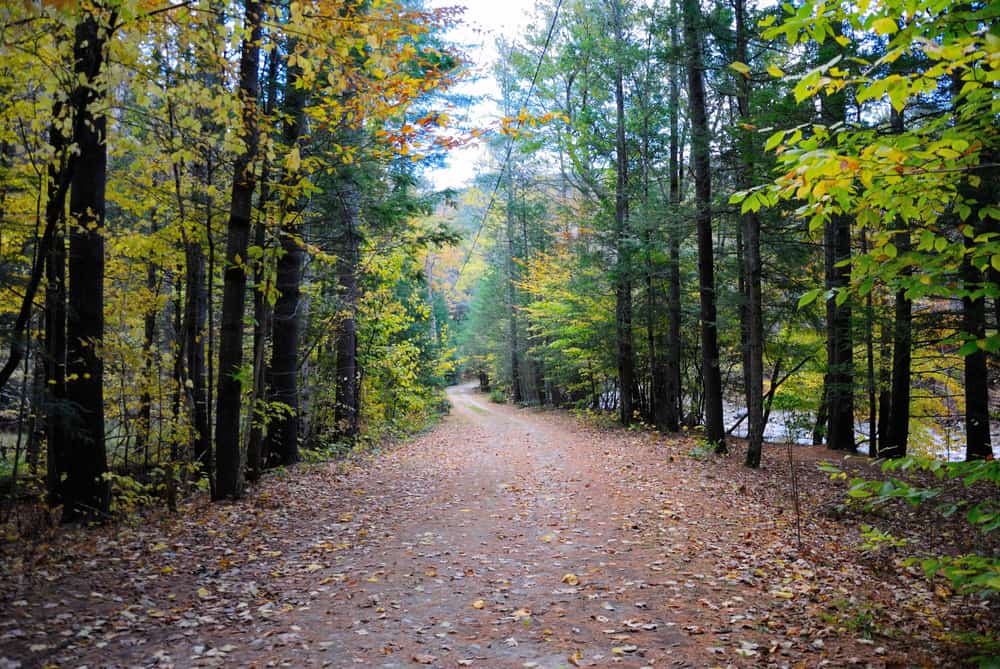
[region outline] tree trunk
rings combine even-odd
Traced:
[[[969,461],[989,458],[993,456],[991,441],[989,407],[989,379],[986,352],[977,346],[975,351],[964,357],[966,449],[965,459]],[[965,335],[981,341],[986,335],[985,299],[981,296],[973,299],[967,296],[962,299],[962,327]],[[976,269],[968,259],[975,246],[974,237],[983,233],[981,222],[972,237],[964,236],[967,253],[961,269],[962,282],[966,290],[976,290],[981,286],[984,279],[983,273]]]
[[[360,195],[352,174],[341,177],[339,185],[340,217],[340,247],[336,264],[338,279],[338,307],[342,316],[339,323],[336,342],[336,397],[335,418],[337,437],[353,441],[358,436],[360,425],[360,383],[357,356],[357,335],[356,314],[360,297],[358,277],[359,263],[359,237],[357,228],[360,209]]]
[[[874,327],[873,290],[870,290],[866,296],[865,305],[865,326],[866,368],[866,391],[868,403],[869,443],[869,455],[877,458],[879,449],[878,418],[876,392],[874,335]],[[866,232],[863,228],[861,232],[862,253],[868,253],[868,245]]]
[[[288,465],[299,461],[298,435],[299,415],[298,386],[298,352],[300,332],[299,301],[303,254],[296,223],[287,220],[281,231],[281,244],[283,253],[278,262],[276,284],[279,295],[274,307],[272,328],[273,334],[270,374],[272,386],[270,400],[284,405],[271,426],[270,439],[270,451],[275,463],[279,465]],[[285,215],[295,219],[295,214],[290,212]]]
[[[812,436],[812,445],[822,445],[827,435],[828,421],[828,407],[829,379],[830,375],[827,372],[824,377],[820,401],[818,405],[816,419],[813,429]]]
[[[838,306],[836,298],[829,298],[827,302],[827,344],[828,356],[827,413],[828,419],[827,446],[834,450],[852,451],[856,449],[854,438],[853,373],[853,345],[851,327],[851,307],[848,300]],[[840,264],[850,258],[850,221],[845,215],[834,215],[826,226],[826,285],[828,290],[847,289],[851,268]]]
[[[81,20],[75,29],[74,70],[79,82],[72,95],[73,121],[73,140],[77,150],[70,197],[71,230],[70,234],[68,271],[70,308],[67,313],[67,403],[73,407],[72,426],[67,432],[65,459],[56,466],[61,475],[56,483],[57,498],[63,505],[63,520],[104,518],[109,510],[110,490],[104,475],[108,468],[105,448],[102,349],[104,325],[104,240],[106,169],[107,165],[106,118],[98,109],[103,105],[105,84],[101,80],[109,28],[115,16],[98,2]]]
[[[272,426],[271,437],[271,451],[277,464],[288,465],[299,461],[299,445],[298,351],[300,332],[299,302],[303,255],[299,230],[299,219],[303,206],[302,197],[294,192],[299,175],[294,171],[287,170],[282,174],[283,197],[280,206],[282,256],[278,260],[276,285],[279,295],[274,307],[271,373],[272,385],[272,399],[284,405]],[[301,151],[300,140],[303,129],[303,112],[306,101],[305,91],[296,85],[301,75],[301,68],[296,65],[287,68],[284,96],[284,120],[282,134],[283,142],[290,151]],[[295,53],[297,40],[291,39],[288,45],[289,53]]]
[[[964,367],[965,374],[966,430],[966,460],[986,459],[992,456],[991,437],[989,427],[989,406],[987,369],[985,351],[979,350],[966,356]],[[980,338],[985,337],[984,319],[985,311],[983,298],[973,300],[963,298],[963,328],[967,334]]]
[[[702,375],[704,391],[706,439],[715,446],[716,452],[723,453],[727,451],[722,409],[722,389],[717,330],[716,297],[712,240],[711,184],[709,132],[703,76],[703,63],[699,25],[701,18],[698,0],[682,0],[683,12],[692,139],[692,151],[697,209],[696,220],[698,238],[700,311],[702,349]]]
[[[827,303],[827,331],[828,377],[826,390],[827,412],[827,447],[836,450],[855,451],[854,425],[852,309],[849,299],[839,304],[837,298],[828,298]],[[844,215],[833,215],[826,224],[824,233],[826,287],[828,291],[847,290],[850,278],[851,240],[850,219]],[[821,121],[828,126],[846,122],[846,100],[843,92],[824,96],[821,100]],[[831,58],[843,50],[832,40],[819,54],[821,60]]]
[[[669,268],[668,273],[668,338],[666,358],[667,373],[664,402],[665,411],[664,426],[669,432],[676,432],[680,429],[682,409],[681,404],[681,359],[683,343],[681,335],[681,293],[680,260],[681,223],[680,216],[680,143],[679,120],[680,111],[679,90],[680,68],[676,63],[672,67],[670,80],[669,104],[670,116],[669,173],[669,201],[673,219],[668,231]],[[676,56],[680,46],[675,19],[671,27],[671,44]],[[672,6],[672,15],[676,13]]]
[[[266,429],[264,422],[267,416],[258,412],[261,403],[268,401],[267,340],[271,327],[272,312],[266,276],[265,260],[261,258],[256,262],[254,272],[254,284],[253,377],[253,385],[251,410],[253,414],[247,446],[247,460],[246,473],[248,481],[256,483],[265,468],[268,458],[265,435]],[[257,247],[263,249],[266,244],[266,224],[264,215],[259,215],[255,225],[254,242]],[[263,207],[269,198],[266,186],[269,171],[266,164],[262,168],[261,202]]]
[[[633,314],[631,272],[631,252],[629,248],[628,156],[626,145],[624,79],[622,60],[623,56],[623,10],[620,0],[613,0],[613,11],[615,38],[615,77],[616,139],[615,240],[617,259],[615,273],[617,359],[619,382],[619,421],[626,426],[632,422],[636,399],[634,391],[637,385],[632,327]]]
[[[208,419],[208,406],[206,376],[206,322],[208,307],[206,288],[205,256],[200,239],[189,239],[185,244],[185,282],[184,329],[187,378],[191,383],[194,435],[193,461],[200,466],[204,475],[211,475],[211,437]]]
[[[764,428],[763,405],[763,326],[761,286],[760,220],[753,211],[743,215],[742,226],[744,248],[743,252],[745,287],[744,329],[746,345],[745,363],[748,368],[745,374],[748,418],[748,448],[745,465],[753,468],[760,467]],[[746,189],[753,185],[754,161],[754,131],[742,130],[740,139],[741,167],[738,174],[739,188]],[[745,10],[745,0],[736,0],[736,59],[747,63],[747,37]],[[738,102],[741,119],[746,124],[750,124],[750,90],[749,79],[738,75]]]
[[[878,453],[879,457],[897,458],[906,456],[909,430],[912,333],[912,302],[907,298],[905,289],[900,288],[896,293],[895,298],[891,387],[891,400],[886,427],[887,431],[881,442]],[[910,250],[910,231],[904,231],[898,238],[899,253],[903,253]],[[907,270],[902,275],[907,276],[912,273]]]
[[[889,419],[892,401],[891,390],[891,357],[892,337],[889,332],[893,326],[891,322],[884,321],[880,329],[878,384],[879,388],[878,401],[877,431],[878,439],[877,443],[879,452],[883,447],[889,431]],[[875,458],[878,454],[870,454]]]
[[[216,420],[216,499],[233,499],[241,497],[243,492],[243,464],[240,433],[243,351],[243,323],[246,295],[246,261],[251,221],[254,172],[259,146],[257,115],[258,75],[261,29],[261,8],[257,0],[245,0],[245,37],[241,46],[239,91],[242,102],[242,132],[246,147],[235,159],[225,263],[223,297],[219,347],[219,371]]]
[[[514,204],[513,179],[512,169],[508,164],[507,171],[508,175],[506,232],[507,242],[507,287],[508,309],[508,331],[510,342],[511,387],[511,398],[514,403],[521,403],[523,399],[522,383],[520,366],[519,333],[517,314],[517,303],[516,276],[517,270],[513,208]]]
[[[45,436],[43,411],[45,399],[45,388],[46,376],[45,353],[43,343],[37,335],[34,347],[34,359],[32,363],[32,376],[30,400],[31,411],[28,432],[28,440],[26,448],[26,463],[32,476],[36,476],[38,472],[38,467],[41,457],[41,446]],[[41,323],[35,326],[37,330]]]
[[[152,392],[153,380],[159,376],[159,369],[154,360],[159,357],[156,349],[157,329],[157,311],[154,302],[144,315],[144,333],[143,340],[144,374],[139,402],[139,419],[137,427],[136,450],[140,453],[148,453],[151,438],[152,420]],[[157,283],[158,267],[151,259],[147,264],[146,288],[150,295],[155,295],[157,291]],[[156,215],[154,211],[151,222],[150,234],[153,235],[157,232]]]
[[[45,277],[46,281],[44,326],[45,334],[45,394],[47,459],[46,484],[50,506],[62,504],[59,480],[68,457],[68,408],[66,402],[66,264],[65,207],[73,159],[66,154],[69,143],[56,122],[50,128],[50,142],[55,157],[48,169],[47,200],[45,209],[46,227],[52,230],[51,241],[45,261]],[[63,105],[57,101],[52,113],[57,119],[62,115]]]
[[[268,401],[268,388],[269,374],[266,352],[268,338],[270,334],[272,314],[267,256],[263,255],[255,261],[254,270],[253,310],[254,314],[253,345],[253,389],[251,395],[251,407],[252,417],[247,445],[247,460],[246,473],[248,481],[252,483],[258,481],[267,463],[268,457],[265,440],[267,412],[260,412],[260,406]],[[262,159],[259,204],[260,209],[254,228],[254,245],[263,252],[267,244],[268,208],[270,204],[270,161],[266,156]],[[264,116],[272,119],[275,110],[278,87],[280,53],[276,45],[266,57],[267,69]]]

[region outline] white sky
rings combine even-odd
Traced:
[[[467,55],[473,62],[476,69],[483,77],[479,81],[467,83],[457,87],[456,92],[465,94],[497,96],[499,90],[489,71],[496,55],[494,43],[497,36],[505,36],[512,39],[518,39],[534,13],[535,0],[434,0],[430,3],[432,7],[466,6],[463,25],[449,32],[447,38],[465,46]],[[436,188],[459,187],[464,185],[475,175],[477,163],[485,156],[485,149],[481,146],[474,146],[451,152],[448,157],[446,168],[429,171],[427,176]],[[486,101],[467,110],[469,122],[478,125],[485,125],[501,116],[493,101]]]

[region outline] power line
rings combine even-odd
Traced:
[[[461,277],[477,246],[482,231],[495,200],[505,171],[508,167],[513,145],[513,137],[510,137],[507,144],[505,156],[500,168],[490,199],[479,224],[471,246],[463,262],[455,281],[456,285]],[[526,109],[528,102],[533,94],[544,59],[547,53],[560,11],[562,0],[558,0],[550,23],[544,44],[541,52],[528,90],[519,109]],[[518,122],[518,130],[522,127],[525,119],[521,118]]]

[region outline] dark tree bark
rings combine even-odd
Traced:
[[[973,266],[971,257],[976,246],[975,238],[990,230],[989,223],[984,222],[979,212],[980,208],[996,201],[996,194],[1000,181],[1000,171],[996,166],[999,156],[994,148],[988,148],[980,154],[980,168],[975,172],[980,181],[974,186],[967,175],[960,185],[958,191],[963,200],[972,203],[973,212],[964,224],[972,227],[971,234],[962,234],[966,252],[960,271],[964,291],[974,292],[980,290],[988,275]],[[991,440],[989,406],[989,371],[986,352],[977,346],[973,352],[965,356],[964,365],[966,448],[965,460],[969,461],[992,458],[993,454]],[[981,341],[986,335],[986,305],[984,297],[966,294],[962,300],[962,329],[965,336]],[[963,83],[957,71],[952,76],[952,97],[957,100]]]
[[[246,261],[251,222],[252,202],[255,181],[254,168],[259,148],[257,115],[258,73],[261,31],[261,6],[254,0],[245,0],[245,31],[247,35],[241,46],[239,90],[242,101],[242,131],[245,147],[235,160],[225,262],[223,297],[219,347],[219,371],[216,420],[216,499],[236,499],[243,494],[243,467],[240,434],[241,404],[241,384],[240,375],[243,362],[243,321],[246,297]]]
[[[263,257],[255,262],[253,280],[254,287],[253,298],[254,325],[253,332],[253,390],[251,396],[252,419],[247,444],[247,460],[246,473],[248,481],[255,482],[259,479],[268,461],[265,416],[258,412],[259,407],[269,399],[269,374],[266,350],[271,328],[272,311],[269,292],[267,264]],[[267,244],[267,209],[270,205],[271,193],[270,185],[271,173],[270,162],[266,156],[262,159],[260,193],[260,208],[254,230],[254,245],[263,251]],[[278,85],[280,53],[276,45],[267,56],[267,81],[265,90],[264,115],[271,119],[276,108]]]
[[[764,427],[763,404],[763,326],[761,280],[760,220],[753,211],[743,215],[742,225],[745,292],[743,333],[745,338],[746,396],[748,423],[748,448],[745,465],[753,468],[760,467]],[[753,186],[754,160],[754,133],[749,130],[742,130],[740,139],[741,167],[737,175],[739,188],[745,189]],[[747,46],[746,11],[745,0],[736,0],[736,59],[741,62],[747,62]],[[750,121],[750,79],[739,76],[737,99],[741,118],[747,125]]]
[[[58,478],[64,473],[60,469],[67,460],[67,440],[68,408],[66,404],[66,254],[65,215],[66,197],[71,177],[72,159],[65,155],[69,144],[56,123],[50,129],[50,142],[58,161],[49,165],[46,210],[46,227],[52,229],[52,238],[45,264],[46,289],[44,318],[46,379],[45,390],[47,462],[46,483],[50,504],[54,506],[61,504]],[[63,106],[57,103],[53,114],[59,118]]]
[[[892,362],[891,358],[892,338],[890,331],[893,327],[891,322],[884,320],[880,330],[878,384],[879,388],[878,399],[877,436],[877,450],[881,450],[889,430],[889,419],[892,402],[891,390],[892,380]],[[877,453],[870,453],[873,457],[877,457]]]
[[[852,451],[856,449],[854,437],[853,366],[853,345],[851,323],[851,307],[848,300],[838,305],[834,297],[827,300],[827,327],[828,379],[826,392],[827,412],[827,445],[830,449]],[[832,216],[826,227],[826,285],[828,290],[847,289],[851,268],[840,263],[850,259],[850,220],[844,216]]]
[[[183,326],[185,342],[184,347],[187,370],[187,378],[191,383],[193,422],[196,433],[194,437],[193,460],[199,465],[205,475],[210,475],[212,450],[210,424],[208,418],[208,406],[206,372],[206,325],[208,306],[206,287],[206,271],[204,251],[200,239],[188,239],[185,243],[185,297]]]
[[[619,382],[619,418],[621,423],[626,426],[632,423],[636,397],[634,393],[637,383],[635,372],[635,358],[632,327],[633,314],[631,272],[631,254],[629,247],[628,159],[626,142],[624,80],[622,60],[623,36],[623,10],[620,0],[613,0],[612,5],[616,45],[615,62],[616,143],[615,242],[617,256],[615,275],[617,359]]]
[[[67,353],[66,400],[73,410],[62,460],[55,465],[60,475],[55,483],[55,497],[63,506],[63,520],[103,519],[109,510],[110,490],[104,475],[107,470],[107,456],[105,451],[102,348],[104,325],[104,231],[107,154],[106,143],[106,118],[99,110],[105,96],[102,70],[106,56],[106,44],[115,15],[98,3],[80,19],[75,31],[74,69],[78,82],[71,97],[73,116],[73,139],[77,151],[70,195],[70,227],[68,273],[70,306],[66,320]]]
[[[271,431],[270,448],[276,464],[288,465],[299,461],[299,439],[298,354],[300,331],[299,305],[303,255],[299,231],[302,197],[291,193],[299,176],[295,172],[287,171],[282,175],[283,196],[280,207],[282,255],[278,259],[276,282],[278,297],[274,307],[271,373],[273,401],[282,403],[285,407],[276,418]],[[282,132],[283,141],[290,150],[299,151],[306,97],[305,91],[296,85],[301,75],[301,67],[293,66],[287,69],[284,91],[284,120]],[[288,48],[291,54],[296,51],[296,40],[290,40]]]
[[[891,387],[891,402],[886,426],[887,430],[877,446],[878,457],[897,458],[906,456],[909,431],[912,334],[912,302],[907,298],[905,287],[897,289],[895,297],[893,336],[893,349]],[[896,236],[898,253],[907,253],[911,247],[910,233],[903,221],[901,233]],[[891,113],[891,125],[894,133],[901,134],[904,129],[904,114],[892,108]],[[910,268],[901,272],[904,278],[912,274]]]
[[[717,329],[716,296],[712,237],[711,186],[709,132],[703,76],[703,63],[700,26],[701,14],[697,0],[682,0],[683,19],[687,57],[688,96],[692,131],[692,153],[697,211],[696,224],[698,236],[700,311],[702,349],[702,375],[704,390],[706,439],[715,446],[717,453],[727,452],[722,409],[722,388]]]
[[[61,233],[56,230],[57,223],[47,221],[46,226],[36,248],[36,256],[28,282],[14,323],[8,335],[10,339],[10,351],[8,359],[0,370],[0,391],[5,386],[25,355],[25,332],[30,322],[31,312],[37,290],[45,274],[46,261],[49,255],[54,236]],[[65,196],[65,188],[63,193],[60,199],[64,202]],[[54,177],[50,173],[50,178],[59,178],[59,174]],[[54,195],[50,186],[50,198]]]
[[[816,420],[814,424],[812,435],[812,445],[822,445],[827,434],[828,422],[828,411],[829,373],[825,373],[824,378],[820,401],[817,408]]]
[[[258,406],[269,399],[268,381],[269,377],[266,354],[268,335],[271,329],[271,321],[272,311],[269,299],[265,264],[262,258],[255,264],[254,275],[253,309],[254,315],[253,344],[253,386],[251,410],[253,414],[247,448],[247,463],[246,472],[248,481],[255,482],[259,479],[266,465],[267,460],[266,443],[264,417],[258,413]],[[255,224],[254,244],[262,250],[266,244],[266,224],[261,214]],[[262,183],[261,194],[261,202],[265,203],[268,198],[268,189]],[[262,181],[266,185],[269,171],[266,162],[262,170]]]
[[[359,268],[359,248],[358,219],[360,211],[360,195],[358,186],[352,174],[348,173],[341,176],[337,188],[339,203],[338,212],[339,244],[336,266],[338,282],[338,307],[342,316],[339,321],[336,342],[336,395],[335,418],[337,438],[353,441],[358,436],[360,425],[360,381],[357,355],[358,351],[356,314],[360,295],[358,274]]]
[[[666,349],[666,359],[667,373],[664,402],[664,427],[671,432],[676,432],[680,429],[682,396],[681,379],[681,359],[683,344],[681,332],[681,294],[680,255],[681,227],[679,210],[681,197],[680,190],[680,140],[679,121],[680,109],[679,90],[680,68],[676,61],[679,57],[680,43],[675,19],[671,27],[671,45],[676,57],[670,80],[669,102],[670,118],[669,171],[669,200],[674,221],[669,227],[668,240],[669,267],[668,272],[668,341]]]
[[[30,400],[31,411],[28,430],[28,442],[26,448],[26,463],[32,476],[36,476],[38,472],[38,466],[41,459],[41,449],[45,436],[45,417],[44,413],[46,374],[45,351],[43,341],[37,336],[34,348],[34,359],[32,363],[32,376]],[[35,327],[39,329],[45,319],[38,319],[42,322]]]
[[[151,380],[159,375],[159,371],[156,367],[157,310],[154,305],[144,315],[144,334],[143,341],[144,373],[145,377],[139,401],[139,419],[136,432],[136,451],[144,455],[144,462],[148,462],[148,456],[152,425],[152,407]],[[159,266],[151,260],[147,262],[146,288],[151,295],[155,295],[157,290]],[[155,234],[157,230],[156,215],[154,211],[152,215],[150,230],[151,235]]]
[[[878,457],[895,458],[904,457],[907,453],[907,446],[909,431],[912,334],[912,302],[906,296],[906,290],[902,287],[896,291],[894,312],[891,390],[891,397],[886,426],[887,431],[881,440],[878,451]],[[902,253],[910,250],[910,234],[908,230],[897,236],[899,252]],[[904,277],[911,273],[908,269],[903,273]]]
[[[510,342],[511,388],[511,398],[514,403],[521,403],[523,399],[522,380],[521,376],[519,331],[517,315],[517,257],[515,245],[514,212],[514,188],[512,168],[508,164],[507,171],[507,200],[506,223],[507,255],[506,259],[507,271],[508,331]]]
[[[966,460],[974,460],[992,457],[992,452],[989,417],[989,397],[988,374],[985,351],[978,349],[965,356],[964,367],[965,376],[966,428]],[[985,300],[981,297],[973,299],[967,296],[963,298],[963,330],[965,334],[977,339],[983,339],[985,335]],[[982,274],[967,260],[963,263],[962,272],[963,282],[968,290],[972,290],[983,281]],[[974,243],[966,236],[965,243],[967,248],[974,248]]]
[[[986,352],[977,346],[975,351],[965,356],[964,367],[966,450],[965,459],[969,461],[991,458],[993,454],[991,441],[989,407],[989,373]],[[962,331],[967,336],[980,341],[986,337],[986,298],[966,295],[962,300]],[[973,238],[985,232],[986,227],[974,213],[969,220],[976,220],[973,236],[964,236],[964,242],[967,252],[961,268],[961,276],[964,289],[968,291],[976,291],[982,286],[985,278],[984,273],[975,268],[969,259],[976,245]],[[981,187],[973,188],[966,183],[960,191],[965,197],[984,204],[989,201],[985,186],[993,185],[987,175],[982,175]],[[983,162],[994,162],[984,155]]]
[[[880,445],[877,422],[878,418],[876,392],[874,331],[875,322],[873,304],[873,292],[871,289],[866,296],[865,303],[865,336],[866,358],[866,391],[868,403],[869,441],[869,455],[877,458]],[[861,230],[862,253],[868,253],[868,244],[866,230]]]
[[[826,386],[827,422],[827,447],[834,450],[856,451],[854,435],[854,371],[852,325],[852,312],[850,300],[844,300],[840,305],[835,297],[826,300],[828,369]],[[846,290],[850,281],[851,240],[850,219],[844,215],[833,215],[824,228],[824,236],[826,287],[828,291]],[[846,121],[846,104],[843,92],[823,97],[821,101],[821,115],[823,123],[829,126]],[[820,59],[833,57],[833,52],[821,54]],[[840,49],[834,44],[828,49]]]

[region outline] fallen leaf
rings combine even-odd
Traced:
[[[562,582],[572,586],[575,586],[579,584],[579,578],[574,573],[568,573],[563,576],[561,580]]]
[[[481,599],[477,599],[472,603],[472,607],[476,609],[480,610],[484,609],[486,605],[485,601]]]

